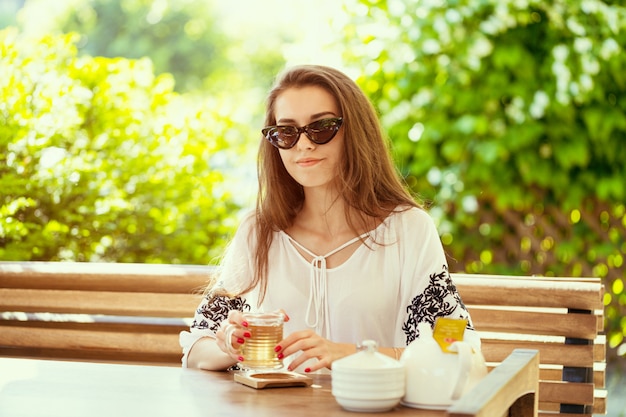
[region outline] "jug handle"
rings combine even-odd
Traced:
[[[457,351],[459,356],[459,372],[456,381],[457,381],[452,395],[452,401],[456,400],[461,397],[469,377],[472,360],[472,350],[471,345],[465,342],[455,342],[450,346],[450,350]]]

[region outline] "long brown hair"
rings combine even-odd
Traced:
[[[388,143],[384,136],[374,107],[356,83],[343,73],[330,67],[311,65],[292,67],[278,77],[267,98],[265,126],[276,125],[274,107],[277,97],[287,89],[314,86],[322,87],[334,97],[344,122],[343,161],[336,177],[336,188],[351,210],[346,210],[346,224],[359,236],[361,229],[372,223],[372,218],[381,221],[397,206],[414,207],[420,206],[404,185],[392,161]],[[260,144],[257,164],[259,188],[256,205],[255,242],[255,275],[250,287],[260,286],[261,301],[267,289],[268,254],[275,231],[288,229],[292,224],[304,201],[304,188],[290,176],[283,164],[278,150],[263,138]]]

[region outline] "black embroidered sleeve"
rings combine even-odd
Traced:
[[[230,310],[250,311],[250,306],[245,299],[238,297],[229,297],[222,295],[212,295],[210,294],[204,297],[204,302],[198,307],[191,328],[208,329],[216,333],[221,322],[226,319]]]
[[[468,319],[468,329],[473,329],[468,311],[463,303],[459,294],[451,279],[449,272],[445,264],[443,270],[439,273],[431,274],[429,284],[422,294],[417,295],[407,307],[408,319],[403,325],[402,328],[406,336],[406,343],[407,345],[419,337],[418,324],[422,322],[426,322],[433,326],[437,317],[441,317],[452,316],[457,309],[462,310],[455,316],[461,318]]]

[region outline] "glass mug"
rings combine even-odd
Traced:
[[[230,342],[227,345],[229,352],[243,357],[245,362],[239,363],[240,368],[250,370],[275,370],[283,367],[282,359],[278,359],[277,354],[274,349],[283,338],[283,332],[284,314],[280,312],[272,312],[270,313],[243,313],[243,318],[248,324],[247,330],[252,335],[245,339],[245,343],[240,346],[239,350],[235,350]],[[236,329],[235,325],[230,325],[226,332],[226,340],[230,341],[233,333]]]

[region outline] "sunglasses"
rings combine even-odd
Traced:
[[[262,134],[271,144],[280,149],[289,149],[295,146],[303,132],[314,143],[320,145],[328,143],[334,138],[341,126],[343,120],[340,116],[336,118],[328,118],[319,120],[302,127],[291,126],[287,125],[281,126],[269,126],[262,129]]]

